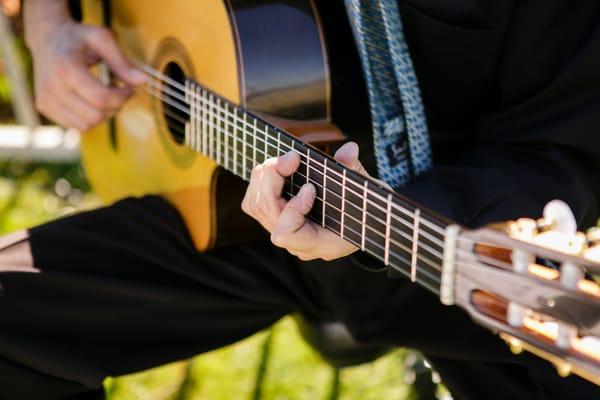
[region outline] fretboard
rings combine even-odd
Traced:
[[[376,181],[359,174],[342,165],[329,156],[215,94],[191,80],[186,80],[183,98],[178,98],[178,114],[189,115],[185,125],[182,141],[195,151],[217,162],[220,166],[248,182],[254,167],[273,157],[278,157],[292,150],[300,154],[300,168],[286,181],[284,196],[289,198],[297,193],[302,184],[311,183],[316,187],[317,196],[309,218],[391,267],[435,293],[439,295],[443,252],[444,230],[448,223],[442,218],[419,207],[409,200],[387,189]],[[182,95],[174,93],[174,89],[162,90],[162,98],[173,99]]]

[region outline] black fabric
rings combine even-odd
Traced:
[[[232,343],[268,326],[286,314],[299,311],[316,320],[339,320],[345,322],[355,337],[362,342],[415,347],[433,359],[447,385],[465,399],[561,399],[544,388],[554,385],[580,395],[579,400],[598,398],[600,390],[576,378],[562,379],[545,371],[551,367],[528,356],[513,356],[495,336],[473,324],[462,310],[441,305],[438,299],[419,287],[403,280],[388,280],[385,275],[364,271],[347,258],[329,262],[301,262],[284,251],[263,242],[234,248],[222,248],[206,254],[197,254],[177,211],[159,197],[123,200],[109,207],[77,215],[31,229],[29,242],[38,273],[5,272],[0,275],[4,294],[0,301],[0,399],[34,399],[85,398],[86,389],[94,399],[105,377],[129,373],[191,356]]]

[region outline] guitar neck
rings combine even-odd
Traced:
[[[311,183],[316,187],[317,196],[309,218],[344,239],[433,292],[439,296],[445,232],[448,222],[431,212],[422,209],[409,200],[389,190],[376,181],[347,168],[329,156],[226,100],[191,80],[185,82],[185,103],[189,109],[173,111],[186,116],[185,133],[180,139],[188,147],[217,162],[220,166],[248,182],[253,168],[270,158],[280,156],[292,150],[300,155],[301,163],[297,171],[285,181],[284,195],[289,198],[295,195],[303,184]],[[163,91],[163,97],[169,99],[169,91]]]

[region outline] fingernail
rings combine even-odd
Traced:
[[[286,160],[290,160],[294,157],[295,153],[293,150],[288,152],[282,156],[282,159],[288,161]]]
[[[302,197],[312,197],[316,194],[316,190],[313,184],[308,183],[310,184],[304,184],[301,188],[299,194]]]
[[[358,156],[359,152],[359,148],[357,144],[354,142],[349,142],[348,141],[347,146],[350,150],[349,151],[353,158],[359,157]]]
[[[140,84],[146,81],[146,75],[140,70],[136,68],[130,68],[128,71],[128,76],[131,82],[131,83],[135,83]]]

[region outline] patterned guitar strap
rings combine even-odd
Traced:
[[[375,155],[380,179],[395,188],[405,185],[411,178],[431,168],[432,161],[428,130],[418,83],[404,36],[397,0],[345,0],[346,8],[358,48],[367,85],[373,125]]]

